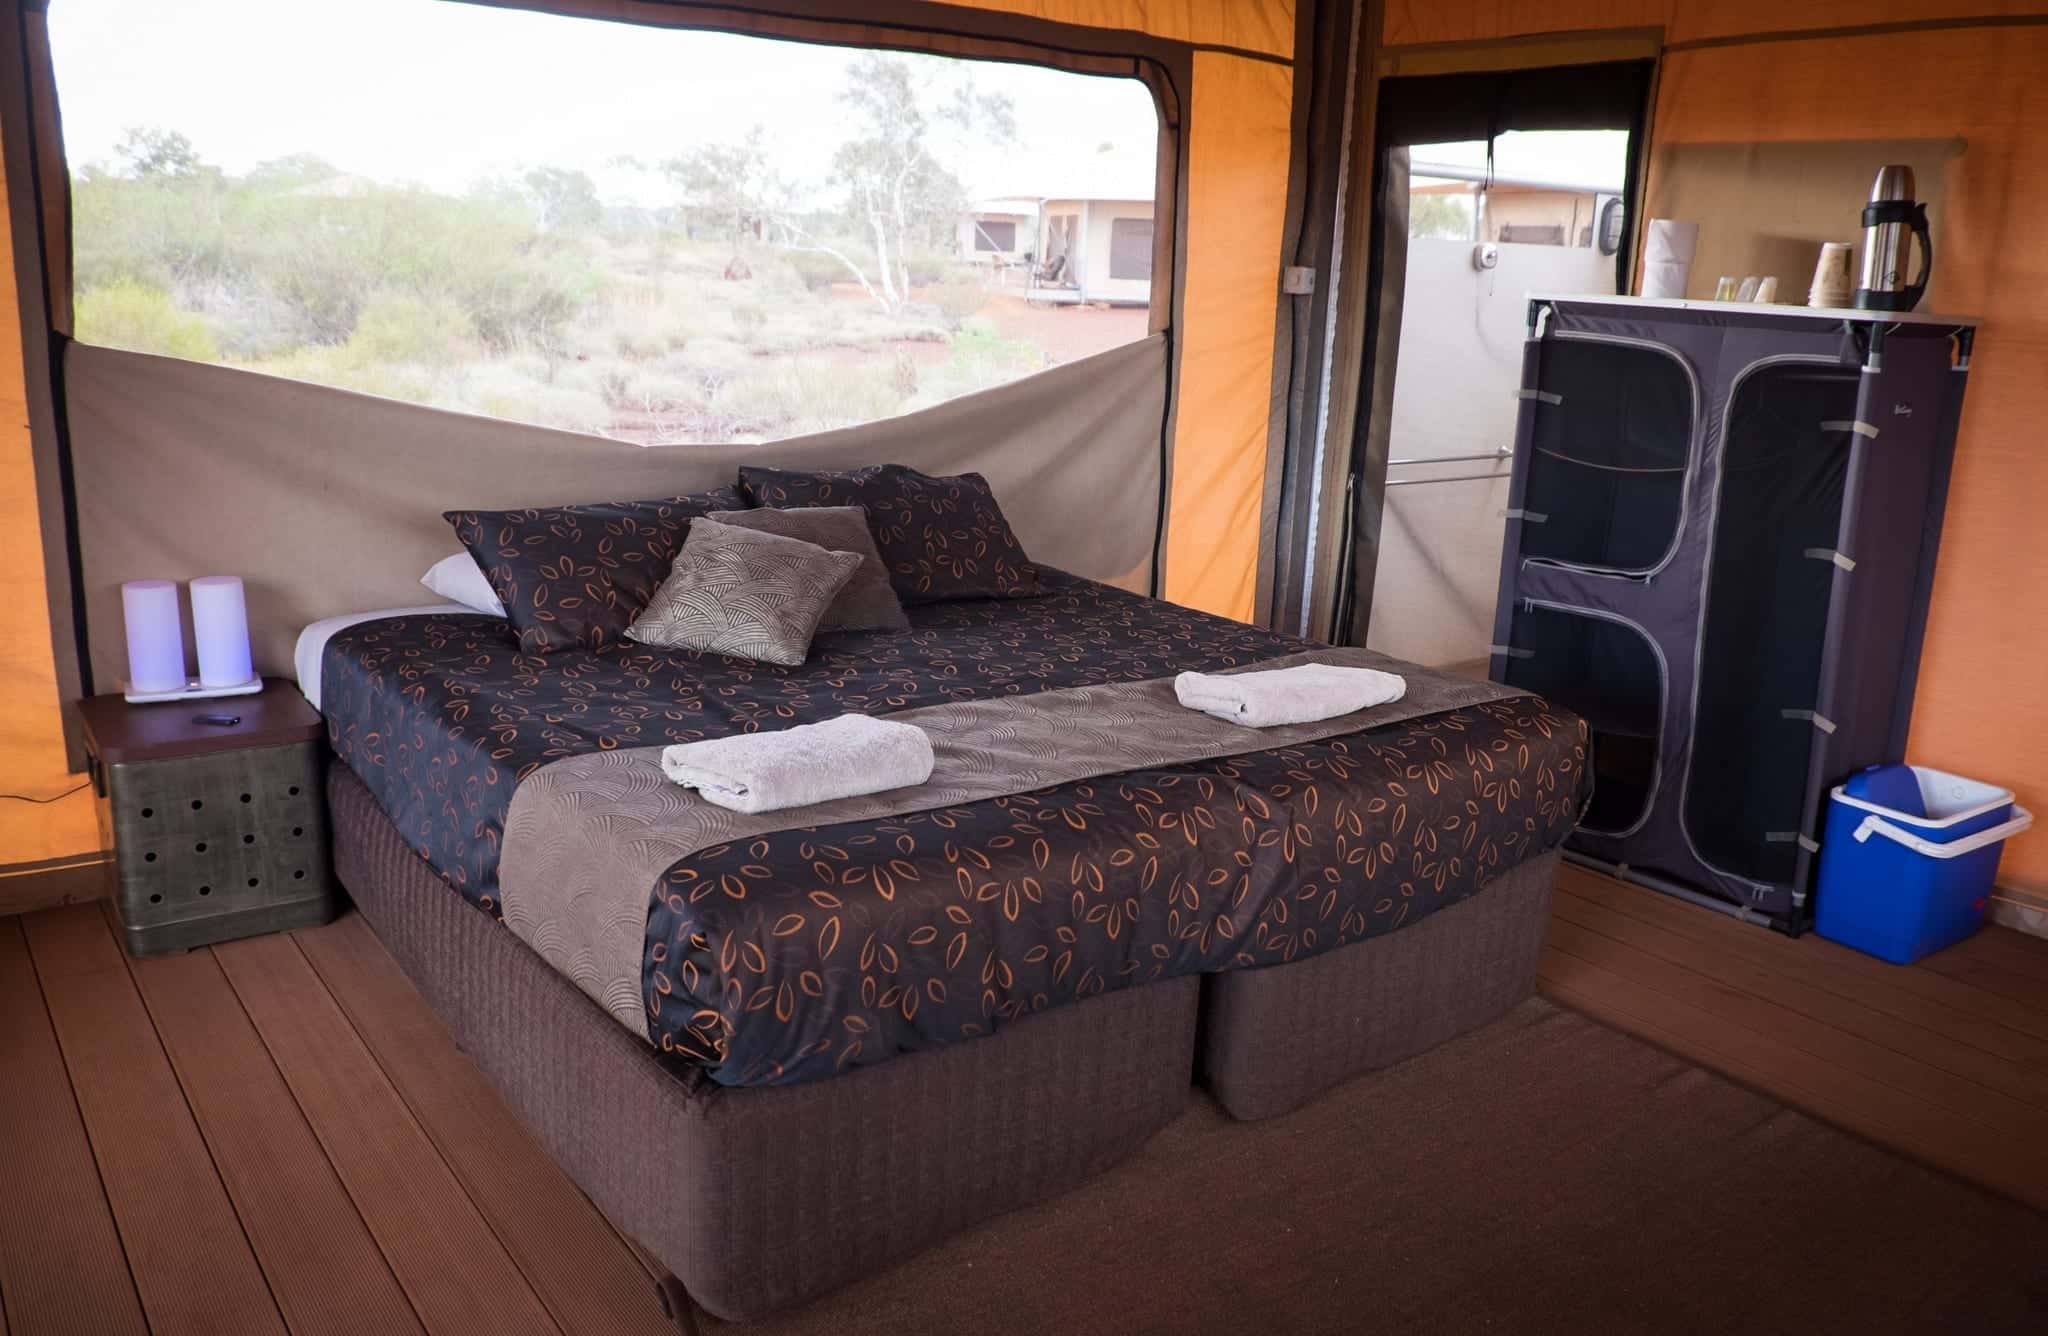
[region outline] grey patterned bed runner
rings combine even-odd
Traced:
[[[752,816],[720,807],[669,781],[660,766],[661,746],[602,751],[556,760],[522,781],[509,804],[500,866],[501,910],[504,924],[634,1033],[648,1035],[641,981],[645,936],[652,890],[675,864],[708,847],[781,831],[932,811],[1136,769],[1227,758],[1331,738],[1527,692],[1423,669],[1362,649],[1334,648],[1302,652],[1225,671],[1242,672],[1314,663],[1377,668],[1406,677],[1407,693],[1397,702],[1321,721],[1254,730],[1181,707],[1168,677],[916,708],[886,717],[922,727],[931,737],[937,762],[926,784]]]

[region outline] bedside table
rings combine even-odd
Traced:
[[[117,695],[96,696],[79,704],[95,789],[101,796],[101,836],[116,858],[111,898],[130,954],[145,955],[326,922],[340,909],[330,864],[323,782],[324,745],[322,718],[289,682],[266,680],[260,695],[136,705]],[[197,722],[207,714],[239,718],[229,726]]]

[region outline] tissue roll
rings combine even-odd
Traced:
[[[245,684],[253,675],[243,582],[236,576],[210,576],[191,581],[194,628],[201,685],[212,689]]]
[[[129,670],[129,690],[139,693],[158,693],[182,690],[187,684],[177,585],[167,580],[140,580],[121,585]]]
[[[1684,299],[1697,246],[1699,224],[1665,219],[1651,219],[1646,237],[1641,295],[1652,298]]]

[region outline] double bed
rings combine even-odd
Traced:
[[[945,720],[992,709],[1109,720],[1180,671],[1229,671],[1304,655],[1303,642],[1047,570],[1037,596],[913,606],[910,630],[821,633],[798,668],[627,644],[541,655],[523,654],[500,620],[471,612],[410,612],[325,629],[310,653],[335,754],[330,791],[339,879],[435,1008],[557,1160],[711,1312],[746,1318],[854,1280],[966,1224],[1060,1190],[1126,1154],[1180,1112],[1194,1072],[1240,1118],[1281,1114],[1333,1082],[1409,1055],[1503,1011],[1531,988],[1557,853],[1586,799],[1585,727],[1531,696],[1406,667],[1408,697],[1325,728],[1179,755],[1151,729],[1129,740],[1140,763],[1018,769],[857,819],[767,826],[680,849],[651,842],[628,806],[602,801],[594,778],[666,744],[819,721],[849,711]],[[638,843],[646,881],[582,886],[578,850]],[[600,897],[614,942],[625,932],[634,958],[596,965],[571,921],[574,904]]]

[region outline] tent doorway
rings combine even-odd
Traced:
[[[1430,665],[1484,669],[1494,610],[1507,483],[1529,293],[1609,295],[1628,291],[1636,175],[1653,63],[1632,61],[1382,80],[1376,117],[1371,251],[1376,288],[1369,300],[1367,344],[1372,358],[1362,378],[1332,638]],[[1611,534],[1585,539],[1632,553],[1631,535]]]

